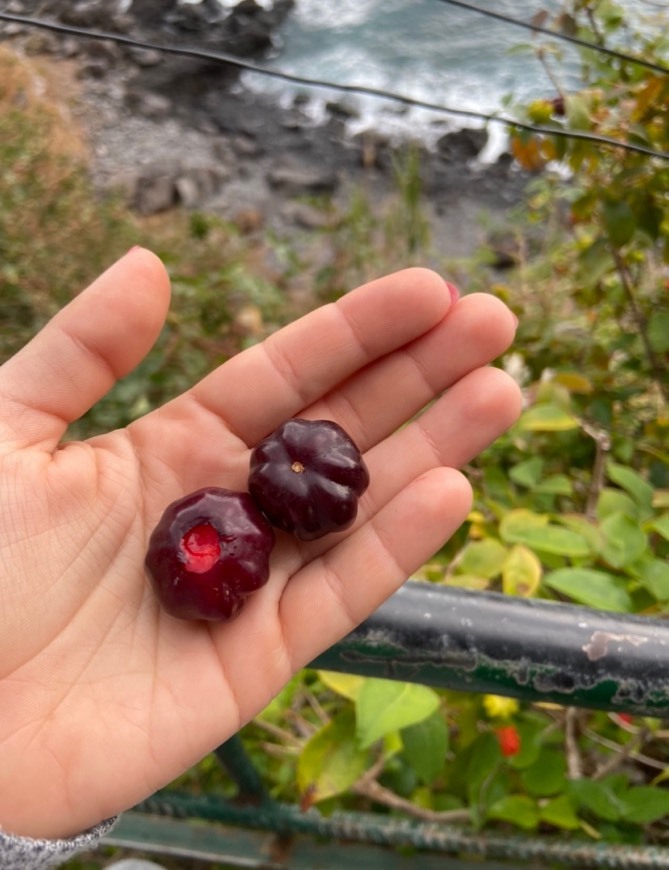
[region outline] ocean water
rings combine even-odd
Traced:
[[[296,0],[296,5],[281,31],[277,54],[266,64],[292,74],[352,85],[363,85],[458,109],[503,114],[505,101],[510,95],[519,100],[555,95],[554,77],[567,90],[578,81],[578,61],[575,49],[567,43],[536,36],[527,30],[436,0]],[[468,126],[481,126],[481,122],[442,112],[406,107],[372,97],[337,93],[326,88],[306,88],[253,74],[244,74],[244,85],[276,96],[277,100],[289,105],[298,93],[308,96],[308,110],[316,122],[323,117],[327,101],[341,101],[355,108],[359,116],[349,121],[350,133],[371,127],[396,136],[418,136],[429,144],[448,130]],[[527,21],[540,11],[557,12],[562,6],[560,0],[480,0],[492,10]],[[497,123],[489,125],[490,136],[487,156],[492,159],[505,144],[505,127]],[[536,56],[536,45],[545,44],[550,74]],[[631,10],[644,5],[644,0],[624,0],[622,5]],[[235,0],[218,0],[226,6]]]

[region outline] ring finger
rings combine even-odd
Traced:
[[[301,416],[313,419],[330,418],[343,426],[364,453],[416,414],[436,397],[469,373],[486,365],[501,355],[511,343],[515,330],[513,315],[501,301],[488,294],[475,294],[462,298],[443,320],[427,334],[365,369],[305,410]]]

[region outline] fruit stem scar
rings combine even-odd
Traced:
[[[304,472],[305,468],[303,464],[299,461],[295,459],[291,466],[292,471],[299,474]]]

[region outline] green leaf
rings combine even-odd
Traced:
[[[611,254],[609,242],[606,238],[597,238],[593,244],[583,250],[579,255],[577,278],[583,284],[591,287],[597,285],[614,267],[614,262]]]
[[[623,799],[624,808],[623,817],[626,821],[638,824],[647,824],[669,816],[669,791],[658,787],[650,786],[640,786],[631,788],[624,794]]]
[[[497,801],[489,807],[486,814],[488,818],[509,822],[525,830],[531,830],[537,827],[539,820],[539,812],[536,804],[529,796],[517,794],[519,795],[508,795]]]
[[[553,495],[563,495],[568,496],[573,494],[573,487],[569,478],[563,474],[556,474],[548,477],[544,480],[536,484],[534,488],[534,493]]]
[[[265,721],[276,722],[284,716],[286,709],[290,707],[297,691],[301,689],[303,682],[302,676],[298,674],[293,677],[262,711],[258,714],[258,718]]]
[[[508,512],[501,521],[499,529],[501,538],[508,543],[523,544],[531,549],[546,553],[573,558],[585,557],[591,554],[591,548],[589,542],[579,533],[554,524],[550,524],[547,516],[534,514],[528,511],[520,510],[514,510]]]
[[[468,756],[465,777],[469,797],[473,803],[479,803],[479,791],[483,783],[488,781],[489,779],[499,767],[502,757],[501,750],[497,738],[490,731],[479,735],[467,749]]]
[[[431,785],[438,776],[443,772],[446,754],[448,750],[449,740],[449,731],[442,715],[437,711],[426,719],[402,730],[401,735],[404,748],[403,753],[408,763],[415,771],[419,779],[426,785]]]
[[[651,524],[651,528],[662,536],[664,539],[669,541],[669,512],[659,517]]]
[[[540,432],[555,432],[572,430],[579,427],[578,420],[556,404],[549,403],[536,405],[526,410],[521,416],[517,424],[521,430]]]
[[[511,532],[525,528],[530,528],[541,529],[546,527],[550,521],[550,517],[546,514],[540,514],[525,508],[518,508],[507,511],[503,517],[500,525]]]
[[[647,537],[639,527],[638,522],[632,519],[624,513],[618,512],[607,517],[601,522],[600,529],[604,539],[601,549],[601,555],[609,565],[615,568],[622,568],[632,563],[643,554],[647,546]]]
[[[551,589],[580,603],[598,609],[620,612],[630,612],[632,608],[632,601],[624,586],[624,582],[614,576],[598,570],[582,568],[560,568],[544,576],[543,583]]]
[[[539,587],[542,573],[541,562],[533,551],[520,543],[512,547],[505,560],[502,573],[502,588],[506,594],[530,597],[534,595]]]
[[[357,727],[357,736],[361,747],[366,748],[390,732],[404,729],[429,717],[440,706],[440,699],[435,691],[427,687],[416,684],[373,678],[366,680],[355,702]]]
[[[647,334],[649,343],[654,351],[661,354],[669,351],[669,311],[665,310],[659,310],[650,314],[647,326]]]
[[[636,219],[629,205],[624,200],[618,201],[609,201],[604,203],[603,210],[604,225],[608,236],[613,245],[619,247],[625,245],[632,237],[636,228]]]
[[[360,676],[327,671],[318,671],[318,676],[322,683],[337,694],[350,700],[355,701],[359,694],[365,682],[365,678]]]
[[[591,394],[594,390],[594,386],[591,379],[581,372],[571,371],[570,370],[557,372],[554,378],[554,382],[564,387],[571,393],[579,393],[585,395]]]
[[[553,749],[545,748],[540,751],[536,762],[522,771],[521,778],[523,784],[528,793],[537,797],[543,797],[555,794],[564,789],[566,782],[566,761],[563,753]]]
[[[544,460],[539,457],[532,457],[513,466],[509,471],[509,476],[514,483],[529,488],[533,488],[540,480],[543,472],[544,464]]]
[[[446,585],[461,588],[482,590],[487,589],[490,585],[490,581],[485,578],[467,574],[461,574],[448,574],[444,581]]]
[[[346,709],[313,735],[306,743],[298,759],[297,766],[297,784],[301,794],[309,795],[310,801],[317,802],[343,793],[362,775],[367,765],[367,753],[360,748],[355,738],[355,721],[352,709]]]
[[[568,94],[565,99],[565,109],[570,128],[584,130],[590,129],[592,125],[589,108],[585,99],[581,96],[577,94]]]
[[[579,514],[562,514],[558,517],[560,524],[580,534],[588,542],[592,552],[598,552],[601,545],[601,537],[598,525],[595,521],[588,519],[584,516]]]
[[[596,512],[598,518],[601,520],[612,514],[622,512],[635,519],[639,519],[639,510],[638,503],[625,493],[620,490],[604,487],[599,495]]]
[[[575,812],[574,806],[569,798],[565,793],[552,799],[542,806],[539,809],[540,820],[566,830],[574,830],[580,828],[580,822]]]
[[[543,746],[542,742],[543,726],[539,726],[536,721],[518,721],[517,727],[520,737],[520,751],[517,755],[507,758],[507,764],[518,770],[523,770],[535,764],[542,750]]]
[[[459,559],[457,569],[459,573],[490,579],[497,576],[501,573],[507,554],[507,548],[496,539],[489,538],[467,544],[462,551]]]
[[[638,573],[639,578],[641,583],[651,594],[658,602],[665,602],[669,601],[669,564],[663,561],[657,560],[652,560],[642,565]]]
[[[625,808],[624,802],[614,790],[609,782],[605,780],[578,779],[570,781],[568,788],[569,792],[576,800],[579,806],[587,810],[602,819],[614,822],[624,818]]]
[[[641,508],[643,508],[647,516],[651,515],[652,511],[654,490],[652,486],[633,470],[623,465],[609,462],[607,466],[607,474],[610,480],[615,483],[627,492]]]

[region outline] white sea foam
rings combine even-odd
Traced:
[[[578,54],[572,46],[437,0],[298,0],[282,28],[276,54],[267,64],[295,75],[350,85],[362,85],[466,111],[500,114],[509,98],[522,102],[556,93],[553,79],[568,89],[578,82]],[[429,144],[448,130],[483,123],[452,114],[417,108],[403,108],[396,103],[368,96],[347,95],[325,88],[306,88],[256,74],[244,74],[244,84],[252,89],[273,94],[279,102],[289,105],[298,93],[309,95],[307,110],[316,121],[324,117],[327,101],[343,101],[356,107],[358,116],[348,123],[352,133],[371,127],[392,136],[417,136]],[[489,9],[529,22],[539,11],[557,12],[563,7],[560,0],[487,0]],[[506,142],[503,124],[489,124],[490,140],[487,154],[492,160]],[[546,59],[550,73],[538,58],[535,49],[540,44],[552,46]],[[633,11],[643,6],[642,0],[622,0],[622,5]],[[224,6],[234,6],[238,0],[218,0]]]

